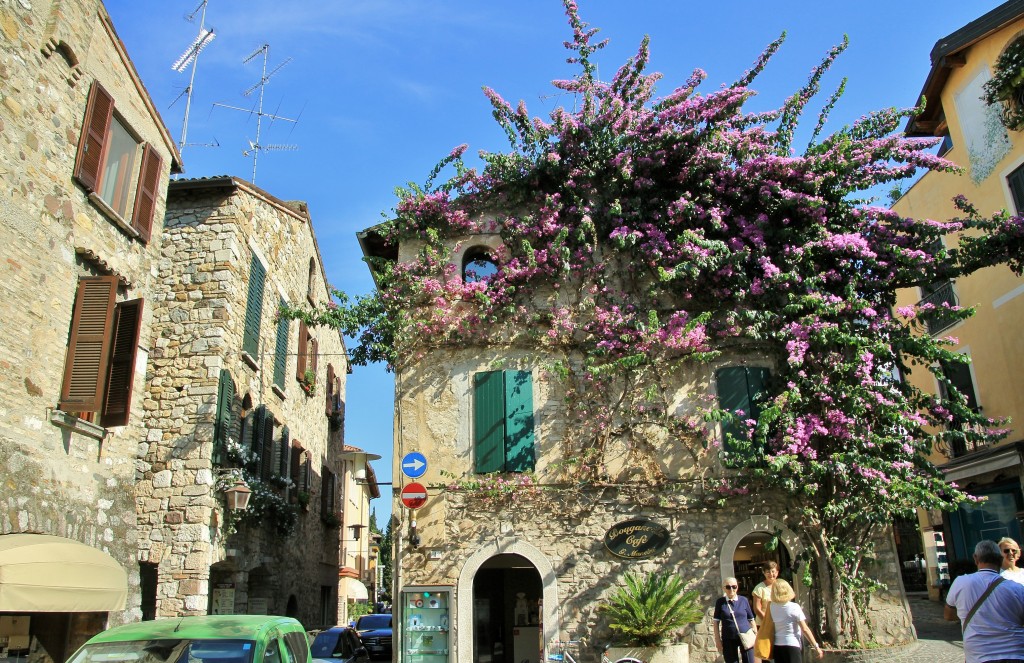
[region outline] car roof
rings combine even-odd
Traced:
[[[281,628],[285,631],[297,631],[305,633],[299,621],[289,617],[258,615],[207,615],[153,620],[123,625],[106,630],[90,639],[88,643],[121,642],[148,639],[238,639],[253,640],[275,627]]]

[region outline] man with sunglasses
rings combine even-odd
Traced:
[[[978,572],[958,576],[950,587],[944,608],[944,618],[950,621],[961,620],[963,631],[963,641],[966,663],[1024,663],[1024,585],[1009,581],[999,575],[1003,558],[999,546],[992,540],[983,540],[975,546],[974,557]]]
[[[1020,559],[1021,550],[1019,545],[1014,539],[1007,537],[1003,537],[998,543],[1003,556],[1002,563],[1002,568],[1000,575],[1005,578],[1024,584],[1024,569],[1017,566]]]
[[[738,594],[738,583],[736,578],[730,577],[723,582],[724,596],[717,599],[713,612],[715,642],[717,650],[723,653],[726,663],[754,663],[753,648],[744,649],[738,634],[752,628],[754,619],[754,613],[748,600],[743,596]]]

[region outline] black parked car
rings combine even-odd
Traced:
[[[317,633],[310,647],[313,663],[369,663],[370,659],[367,649],[354,629],[343,626],[337,626]]]
[[[381,658],[390,659],[392,655],[392,614],[368,614],[358,618],[355,628],[372,658]]]

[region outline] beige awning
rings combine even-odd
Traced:
[[[62,537],[40,534],[10,534],[0,536],[0,612],[106,612],[124,609],[127,596],[127,573],[111,556],[91,546]]]
[[[341,583],[342,589],[348,600],[368,600],[368,591],[365,585],[357,579],[345,577],[341,579]]]

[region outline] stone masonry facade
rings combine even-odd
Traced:
[[[172,182],[169,198],[154,317],[154,344],[145,410],[149,433],[136,472],[140,535],[140,560],[158,568],[158,615],[205,614],[211,605],[211,585],[232,587],[235,613],[265,609],[272,614],[292,613],[310,627],[322,625],[337,599],[339,529],[325,510],[324,490],[339,490],[324,482],[325,471],[339,474],[344,430],[325,415],[328,371],[334,376],[336,397],[342,404],[348,364],[343,341],[336,331],[310,330],[317,340],[318,366],[311,395],[296,378],[299,322],[289,322],[284,384],[274,385],[274,362],[279,328],[276,313],[281,300],[293,305],[326,300],[329,292],[306,205],[282,202],[243,180],[227,177]],[[279,486],[273,490],[300,513],[294,534],[284,537],[270,523],[242,525],[230,536],[216,478],[232,464],[212,461],[219,382],[226,371],[235,383],[231,435],[247,448],[252,444],[252,428],[244,429],[245,414],[262,405],[273,416],[275,445],[287,427],[290,447],[301,449],[311,466],[304,504],[298,504],[301,486]],[[253,257],[266,268],[258,351],[254,356],[242,350]]]
[[[563,386],[549,367],[556,360],[530,348],[506,348],[495,346],[434,350],[400,368],[396,376],[395,477],[400,475],[399,459],[413,450],[426,455],[430,466],[419,480],[428,486],[428,503],[413,512],[395,500],[396,591],[409,587],[451,592],[449,647],[465,655],[487,645],[480,632],[496,605],[477,613],[480,602],[504,600],[507,617],[510,593],[525,590],[523,568],[533,568],[540,605],[537,611],[542,643],[585,637],[596,645],[614,638],[598,608],[622,582],[625,572],[671,571],[684,579],[688,588],[698,590],[706,610],[704,619],[687,633],[691,661],[711,663],[719,656],[714,647],[712,609],[724,578],[739,575],[739,563],[752,558],[740,545],[778,535],[792,565],[783,574],[792,576],[799,601],[805,601],[808,591],[801,581],[806,562],[799,561],[804,546],[787,513],[784,495],[735,495],[723,500],[706,487],[726,472],[715,452],[695,458],[670,440],[663,440],[663,452],[651,461],[670,480],[658,487],[645,486],[629,463],[629,450],[621,440],[608,440],[603,462],[607,479],[598,485],[577,486],[562,484],[558,466],[565,460],[562,445],[567,425]],[[501,491],[475,488],[474,418],[480,415],[474,404],[476,375],[497,370],[530,374],[535,466],[529,482],[539,488]],[[869,572],[888,589],[874,592],[863,615],[873,642],[885,646],[914,640],[911,617],[903,588],[892,534],[877,540],[877,553]],[[672,411],[681,417],[694,413],[697,403],[716,396],[715,370],[732,365],[771,367],[766,357],[749,354],[722,357],[671,376],[676,388]],[[614,525],[638,518],[653,521],[667,529],[669,542],[664,550],[650,558],[631,560],[614,556],[604,545],[604,536]],[[415,642],[416,630],[402,619],[396,626],[396,637],[404,644]],[[414,242],[399,247],[398,260],[408,259],[418,248]],[[496,574],[505,573],[505,588],[494,590]],[[455,247],[449,261],[459,265],[461,248]],[[469,237],[460,244],[471,247],[484,241]],[[413,545],[410,528],[415,519],[418,541]],[[506,481],[516,483],[516,474],[504,474]]]
[[[132,66],[101,3],[83,0],[72,2],[5,2],[0,22],[0,236],[4,256],[0,268],[0,440],[0,535],[27,533],[53,535],[83,543],[109,554],[128,574],[127,608],[109,613],[110,624],[139,620],[140,591],[136,557],[137,532],[133,483],[138,446],[147,436],[141,413],[152,321],[151,294],[157,281],[153,267],[165,241],[160,230],[169,173],[181,168],[176,148]],[[104,416],[80,417],[57,408],[64,382],[65,356],[80,277],[117,277],[116,301],[142,299],[142,316],[135,356],[131,408],[125,425],[104,425]],[[159,157],[152,233],[147,243],[123,216],[114,215],[73,176],[90,92],[97,82],[112,96],[114,117],[131,131],[140,151],[148,144]],[[127,201],[135,200],[139,162],[137,157]],[[72,652],[82,631],[73,624],[68,646]]]

